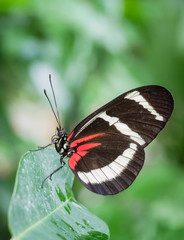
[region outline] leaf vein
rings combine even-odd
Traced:
[[[39,220],[27,228],[22,232],[16,236],[15,235],[13,239],[20,239],[28,232],[40,224],[46,219],[54,213],[59,209],[65,205],[69,202],[70,202],[73,197],[74,196],[72,196],[68,198],[64,203],[60,205],[51,212],[44,217]]]

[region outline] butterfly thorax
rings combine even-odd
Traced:
[[[70,145],[69,141],[67,141],[68,136],[64,129],[62,128],[58,128],[57,126],[56,133],[52,138],[53,139],[51,139],[55,146],[56,151],[60,154],[63,158],[67,156],[69,157],[71,155],[70,150]]]

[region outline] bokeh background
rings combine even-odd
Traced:
[[[77,199],[108,224],[112,240],[128,239],[133,240],[170,240],[184,239],[184,110],[184,0],[134,0],[51,0],[0,0],[0,7],[0,239],[10,239],[7,222],[7,214],[14,183],[17,166],[21,155],[38,145],[46,145],[55,131],[56,123],[43,92],[44,87],[51,94],[47,75],[51,72],[62,120],[62,124],[68,132],[87,115],[110,100],[126,91],[139,86],[153,84],[162,85],[171,91],[175,100],[175,110],[165,129],[161,132],[157,139],[146,150],[146,160],[145,165],[138,178],[129,189],[115,196],[104,197],[96,195],[88,191],[76,180],[74,186],[74,192]]]

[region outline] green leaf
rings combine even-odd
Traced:
[[[53,175],[52,181],[47,180],[42,190],[41,185],[44,178],[59,167],[59,156],[54,149],[46,149],[38,152],[27,152],[22,158],[19,165],[12,199],[9,209],[9,227],[14,240],[23,239],[29,240],[36,239],[68,240],[69,239],[97,239],[109,239],[109,231],[107,225],[101,220],[91,213],[83,206],[75,200],[71,189],[73,184],[74,176],[67,163],[59,172],[58,172]]]

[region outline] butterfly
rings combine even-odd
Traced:
[[[170,92],[165,88],[160,86],[154,85],[139,87],[129,91],[119,96],[103,106],[91,114],[78,124],[69,135],[66,132],[61,126],[56,100],[51,80],[51,76],[49,75],[50,84],[52,89],[57,115],[55,112],[45,90],[44,91],[52,109],[58,124],[55,135],[51,139],[51,144],[36,150],[42,149],[54,143],[56,151],[60,154],[60,167],[43,180],[42,187],[46,179],[51,178],[53,174],[62,168],[65,164],[64,159],[69,158],[68,164],[71,170],[86,188],[95,193],[103,195],[114,195],[128,188],[135,180],[143,166],[145,157],[144,149],[157,135],[164,127],[171,115],[174,107],[174,101]]]

